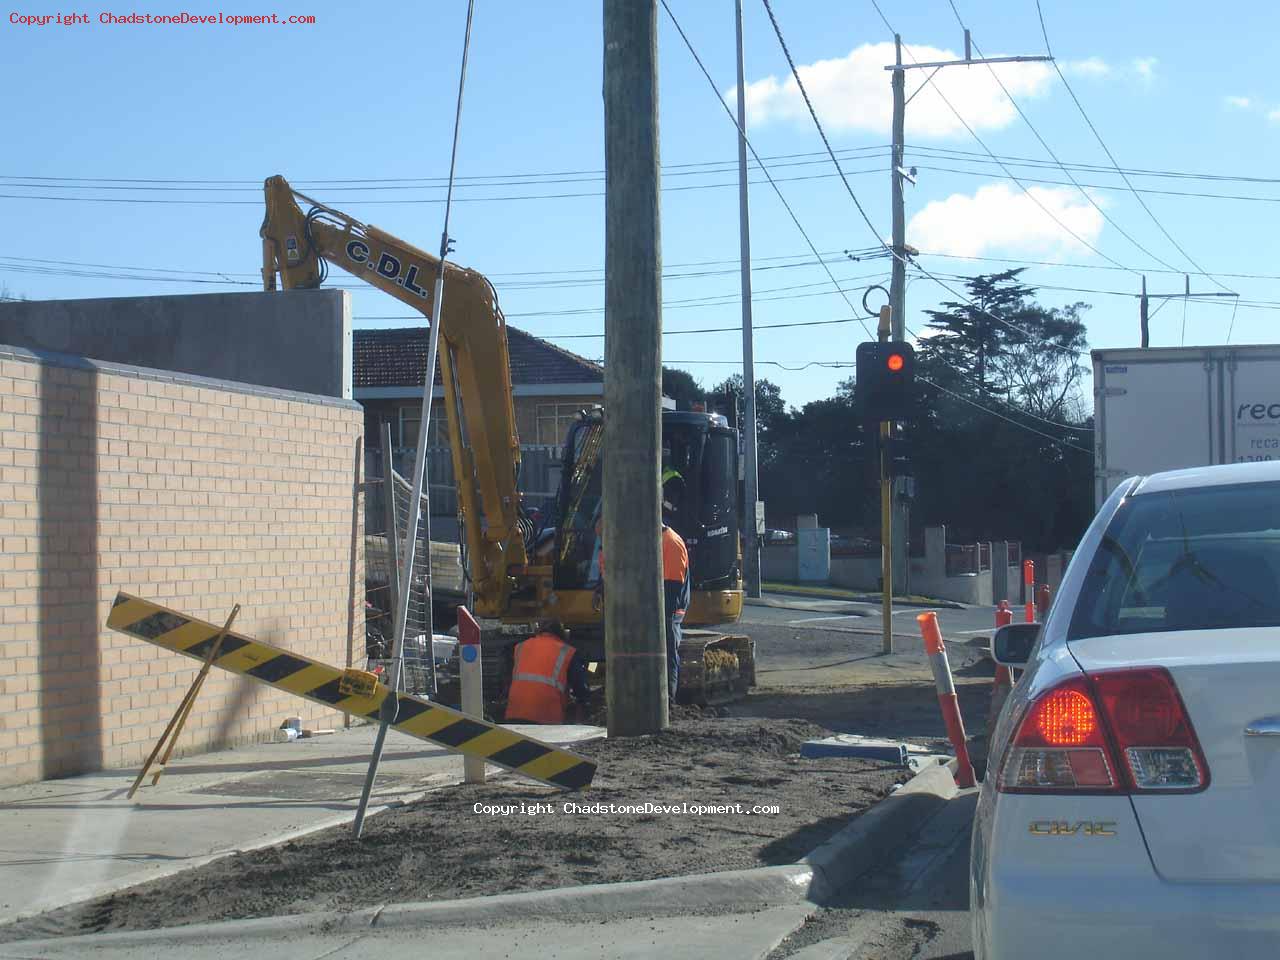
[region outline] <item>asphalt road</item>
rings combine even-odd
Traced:
[[[768,960],[906,960],[972,960],[972,944],[969,926],[968,894],[969,837],[977,795],[970,790],[952,801],[926,825],[917,839],[869,875],[837,904],[820,911],[770,955]]]
[[[928,608],[900,607],[893,612],[894,653],[883,654],[880,610],[869,605],[800,601],[809,608],[746,606],[739,627],[756,641],[758,688],[732,711],[760,715],[801,716],[839,731],[914,740],[935,740],[946,735],[915,617]],[[841,903],[821,912],[770,956],[770,960],[841,960],[853,958],[960,960],[972,957],[968,908],[969,835],[976,795],[968,794],[953,801],[925,827],[918,839],[873,873]],[[982,650],[991,633],[993,610],[934,608],[944,637],[968,732],[980,733],[985,727],[993,667]]]

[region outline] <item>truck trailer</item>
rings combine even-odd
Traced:
[[[1095,409],[1095,506],[1099,508],[1119,482],[1128,477],[1172,469],[1230,463],[1280,459],[1280,345],[1228,346],[1092,350]]]

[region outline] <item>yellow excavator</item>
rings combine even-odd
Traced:
[[[456,485],[463,567],[474,597],[475,615],[499,626],[483,633],[487,688],[493,699],[505,699],[505,680],[499,665],[509,660],[509,650],[540,619],[560,619],[588,661],[604,664],[602,611],[592,574],[596,523],[601,506],[603,421],[607,413],[597,406],[580,412],[565,441],[557,503],[548,520],[538,525],[525,511],[518,486],[520,459],[505,324],[494,287],[482,274],[446,261],[439,355],[445,412]],[[737,434],[722,415],[663,411],[664,471],[680,474],[673,525],[689,546],[692,591],[682,646],[679,700],[705,704],[740,698],[755,681],[753,644],[749,639],[696,628],[736,623],[742,610]],[[434,323],[432,290],[442,263],[439,258],[294,190],[282,176],[265,180],[265,216],[262,228],[264,289],[305,289],[321,286],[333,264],[397,298]]]

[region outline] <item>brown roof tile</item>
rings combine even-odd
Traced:
[[[420,386],[424,380],[428,342],[428,327],[385,329],[358,329],[353,332],[353,387]],[[599,383],[603,381],[602,366],[508,325],[507,334],[512,383],[516,385],[563,383]],[[435,383],[440,384],[440,372],[437,368]]]

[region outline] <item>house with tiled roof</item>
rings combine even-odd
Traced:
[[[561,445],[576,413],[585,406],[603,403],[603,367],[509,325],[506,328],[517,430],[522,445]],[[353,331],[353,397],[365,407],[367,446],[380,448],[384,425],[390,423],[394,448],[414,448],[419,430],[429,335],[427,327],[386,329],[358,329]],[[428,445],[447,445],[440,374],[437,367]]]

